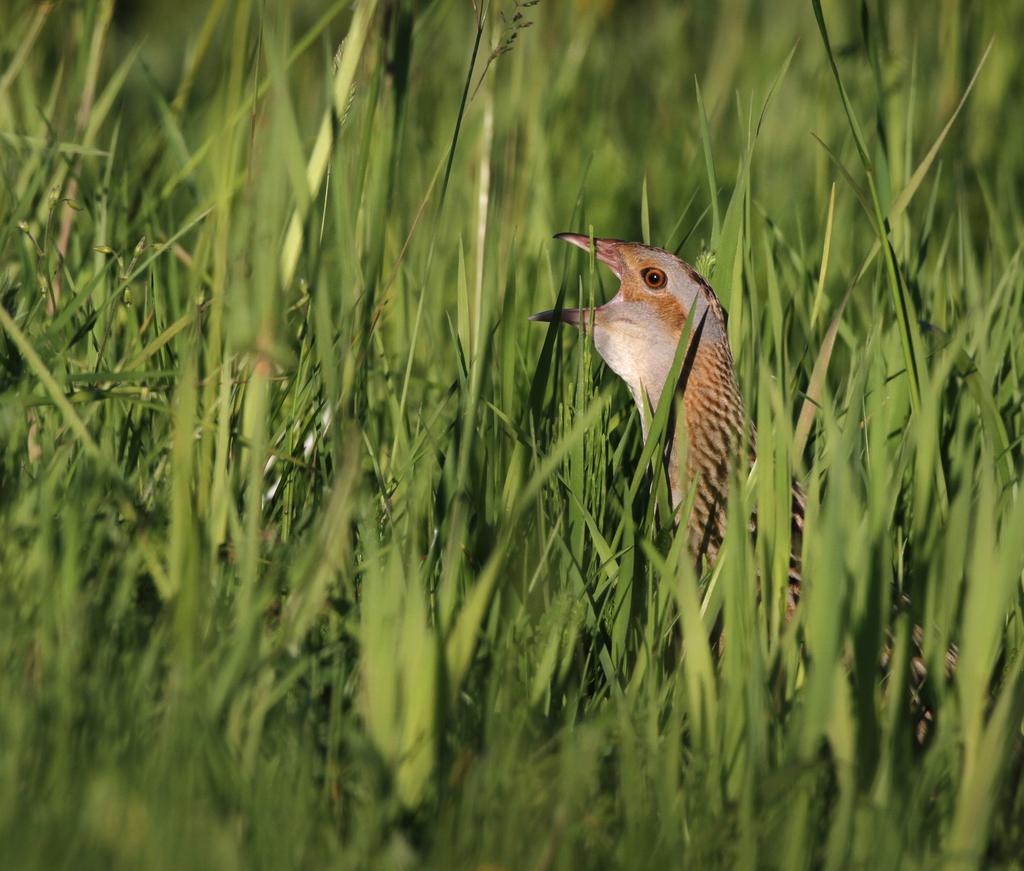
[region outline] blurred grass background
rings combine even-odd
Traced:
[[[1024,848],[1021,658],[1024,649],[1021,340],[1024,146],[1019,48],[1024,2],[781,2],[358,0],[354,3],[149,2],[2,0],[0,55],[0,856],[4,868],[131,868],[1020,867]],[[674,531],[659,525],[640,453],[639,421],[627,392],[576,336],[526,322],[529,312],[612,294],[613,280],[550,235],[588,230],[667,246],[705,267],[730,313],[730,338],[759,449],[755,471],[734,486],[732,529],[756,506],[763,530],[756,541],[730,535],[714,575],[697,578]],[[783,622],[789,475],[808,488],[804,600],[791,627]],[[915,701],[907,667],[912,624],[921,624],[929,676]],[[913,739],[921,703],[935,713],[923,746]],[[896,664],[883,677],[878,652],[891,630]],[[707,641],[720,616],[729,642],[719,658]],[[955,677],[941,666],[950,641],[961,649]]]

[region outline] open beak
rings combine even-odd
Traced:
[[[619,246],[619,241],[612,239],[594,239],[594,251],[597,260],[608,266],[618,279],[622,279],[623,266]],[[561,233],[554,236],[554,238],[567,242],[585,251],[591,251],[591,241],[589,236],[583,234],[569,233]]]
[[[531,321],[548,322],[562,322],[578,327],[586,327],[594,310],[573,308],[574,309],[550,310],[528,316]],[[617,240],[607,239],[594,239],[594,251],[596,259],[608,266],[618,279],[622,278],[623,266]],[[589,236],[575,233],[560,233],[554,237],[587,251],[591,251],[591,240]]]
[[[530,315],[528,319],[532,321],[541,322],[560,322],[570,324],[574,326],[579,326],[581,322],[581,318],[587,310],[575,308],[559,310],[550,310],[537,313]]]

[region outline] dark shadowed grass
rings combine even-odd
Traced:
[[[1022,447],[1021,85],[1015,40],[1024,4],[811,3],[497,2],[181,3],[171,24],[161,4],[9,3],[0,30],[0,851],[3,867],[760,867],[1016,866],[1024,849],[1022,767],[1024,503],[1019,494]],[[761,535],[729,534],[714,572],[699,578],[665,515],[630,396],[575,334],[526,321],[532,311],[607,299],[614,280],[587,257],[549,239],[564,229],[652,241],[702,265],[728,309],[730,338],[759,451],[753,472],[732,484],[731,529],[757,509]],[[791,477],[808,491],[804,595],[794,623],[784,622]],[[909,669],[912,627],[920,624],[929,679],[915,691]],[[935,714],[923,746],[913,739],[922,705]],[[891,633],[895,665],[883,676],[878,655]],[[950,643],[961,653],[955,676],[943,675]],[[720,652],[709,641],[717,623],[728,640]]]

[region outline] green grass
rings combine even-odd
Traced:
[[[482,23],[465,0],[176,4],[7,0],[0,35],[0,857],[3,868],[134,868],[1021,867],[1024,851],[1023,390],[1024,90],[1017,46],[1024,3],[828,3],[492,2]],[[762,535],[730,534],[713,575],[696,578],[681,536],[659,519],[631,397],[576,334],[527,322],[529,312],[609,296],[614,279],[551,234],[588,232],[653,241],[703,265],[723,300],[748,413],[758,429],[758,464],[732,488],[732,530],[756,507]],[[806,592],[792,626],[783,621],[790,476],[807,487]],[[936,718],[924,746],[916,745],[908,661],[912,624],[924,627],[925,697]],[[896,639],[892,674],[880,675],[878,656],[889,630]],[[942,677],[948,643],[961,649],[955,677]],[[720,655],[708,642],[719,618],[728,641]],[[894,588],[912,603],[893,613]]]

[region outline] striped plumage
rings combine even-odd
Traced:
[[[668,443],[666,462],[674,509],[679,509],[696,480],[695,500],[687,521],[689,545],[694,561],[715,562],[726,527],[726,499],[735,464],[752,459],[755,433],[746,419],[727,336],[724,310],[710,286],[690,265],[664,250],[621,240],[595,239],[595,256],[609,267],[621,281],[619,292],[606,304],[592,310],[571,309],[534,315],[532,319],[544,321],[560,320],[591,332],[598,351],[611,368],[625,380],[644,419],[645,396],[655,411],[690,312],[694,310],[693,327],[676,390],[682,396],[685,421],[684,434]],[[799,595],[800,573],[799,547],[802,539],[804,499],[796,484],[792,495],[793,527],[787,616],[791,616]],[[588,251],[590,238],[576,234],[562,234],[558,237]]]
[[[695,560],[705,559],[710,563],[715,562],[725,531],[725,505],[733,463],[746,454],[753,461],[756,436],[753,426],[747,422],[729,345],[724,339],[697,348],[690,371],[683,373],[678,389],[682,394],[686,420],[686,468],[680,476],[679,456],[684,450],[682,445],[672,444],[669,449],[669,476],[676,505],[684,498],[693,480],[697,481],[695,501],[688,521],[691,552]],[[791,545],[787,617],[791,617],[799,596],[801,580],[801,554],[805,501],[801,488],[794,481],[791,496]],[[712,290],[697,276],[707,294],[718,304]],[[751,531],[756,534],[756,516],[751,519]]]
[[[674,509],[679,509],[696,480],[695,500],[687,521],[690,552],[696,563],[716,561],[726,528],[726,498],[736,465],[753,461],[756,434],[746,418],[727,336],[725,314],[711,287],[692,267],[665,250],[621,240],[593,239],[595,256],[615,273],[621,283],[617,295],[596,309],[568,309],[533,314],[532,320],[565,322],[591,334],[597,349],[607,364],[626,382],[641,413],[645,441],[647,434],[645,407],[648,401],[655,411],[670,372],[690,312],[695,325],[686,350],[675,395],[682,396],[685,421],[681,438],[678,426],[669,427],[674,435],[667,447],[666,464]],[[802,589],[801,560],[805,505],[803,492],[794,481],[791,499],[791,543],[786,620],[792,617]],[[912,667],[918,689],[925,679],[920,627],[914,626]],[[918,739],[922,738],[933,715],[928,707],[915,702],[919,718]],[[557,237],[590,251],[591,239],[579,234],[561,234]],[[949,648],[946,659],[947,675],[956,667],[956,647]],[[881,667],[886,670],[892,653],[890,637],[881,655]],[[756,533],[755,516],[750,527]]]

